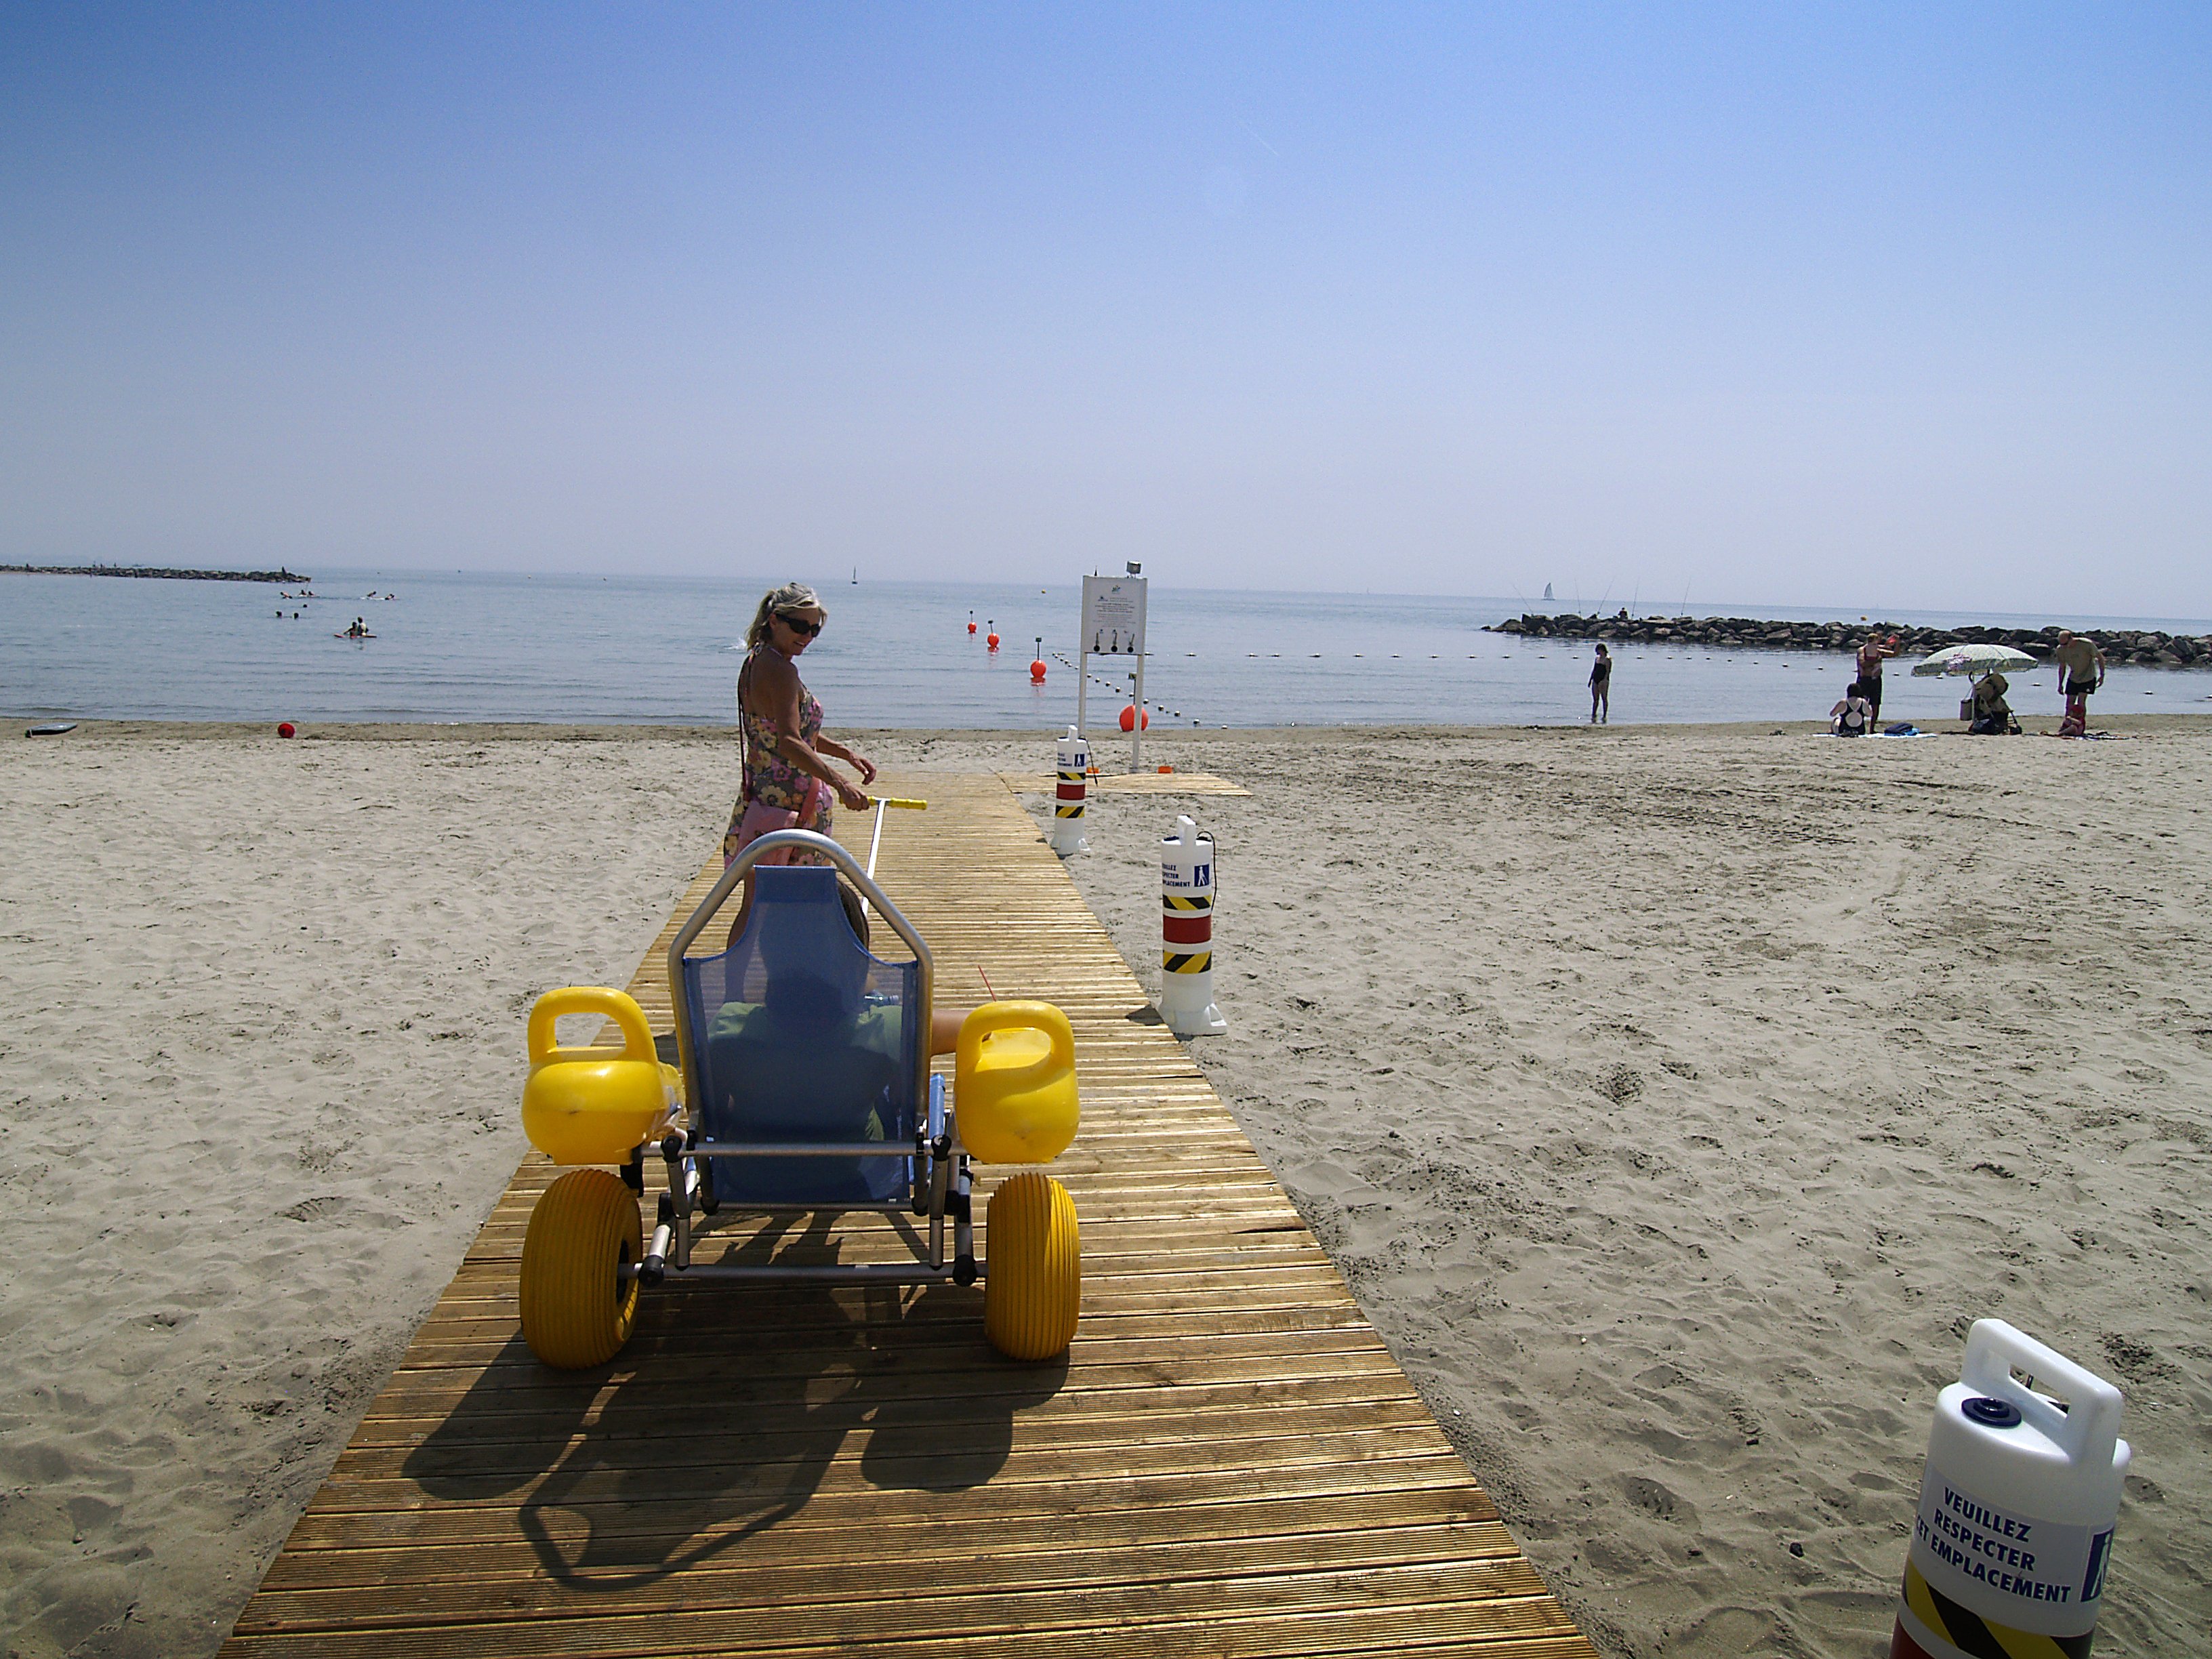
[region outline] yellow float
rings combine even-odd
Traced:
[[[1051,1161],[1075,1140],[1079,1118],[1073,1031],[1066,1016],[1056,1006],[1039,1001],[1008,1000],[983,1004],[966,1016],[957,1039],[954,1092],[962,1143],[975,1157],[989,1163],[1035,1164]]]
[[[606,988],[569,986],[541,995],[529,1016],[526,1041],[531,1068],[523,1090],[523,1128],[532,1145],[556,1163],[570,1165],[620,1164],[676,1111],[678,1072],[660,1063],[645,1014],[628,994]],[[621,1048],[593,1046],[565,1048],[556,1046],[555,1021],[563,1015],[598,1013],[613,1020],[624,1040]]]

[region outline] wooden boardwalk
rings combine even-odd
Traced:
[[[1177,771],[1170,772],[1103,773],[1089,779],[1088,789],[1091,793],[1155,796],[1194,795],[1224,797],[1249,797],[1250,790],[1212,773]],[[1003,772],[998,775],[1008,787],[1020,793],[1053,794],[1057,782],[1055,774]]]
[[[1496,1659],[1589,1659],[1593,1651],[1537,1578],[1241,1131],[1170,1034],[1005,784],[994,777],[910,774],[885,787],[931,799],[927,814],[893,814],[878,873],[937,953],[941,1000],[980,997],[981,969],[1001,995],[1047,997],[1067,1011],[1077,1031],[1085,1121],[1079,1142],[1056,1165],[1080,1212],[1085,1280],[1082,1328],[1065,1361],[1027,1366],[1000,1358],[983,1339],[980,1287],[757,1289],[701,1285],[647,1292],[629,1348],[600,1370],[563,1375],[537,1365],[518,1334],[514,1277],[528,1208],[555,1170],[532,1153],[234,1628],[228,1659],[404,1659],[410,1656],[916,1653],[934,1644],[966,1654],[1120,1656],[1474,1653]],[[755,1241],[802,1258],[881,1259],[878,1219]],[[675,918],[632,987],[659,1030],[670,1023],[659,963]],[[716,859],[677,911],[686,915],[720,872]]]

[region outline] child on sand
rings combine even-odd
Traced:
[[[1860,737],[1868,733],[1874,718],[1874,706],[1867,696],[1863,681],[1853,680],[1844,696],[1830,710],[1832,736]]]

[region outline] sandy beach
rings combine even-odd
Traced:
[[[1804,726],[1164,733],[1146,757],[1229,775],[1254,793],[1194,804],[1221,844],[1217,991],[1231,1030],[1193,1048],[1551,1584],[1607,1653],[1869,1656],[1884,1650],[1930,1407],[1973,1316],[2000,1314],[2124,1385],[2136,1456],[2098,1652],[2196,1652],[2212,1623],[2212,1243],[2202,1211],[2212,1170],[2210,720],[2115,721],[2124,741],[1829,741]],[[211,1653],[516,1164],[522,1012],[550,984],[624,978],[723,826],[735,771],[728,732],[341,727],[286,744],[257,728],[88,726],[58,741],[0,738],[0,963],[20,1009],[0,1046],[0,1237],[12,1268],[0,1302],[0,1614],[12,1656]],[[1155,847],[1176,804],[1105,793],[1073,874],[1146,982],[1158,982]],[[885,763],[1042,774],[1048,738],[896,732],[854,739]]]

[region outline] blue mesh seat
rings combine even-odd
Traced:
[[[722,955],[684,962],[684,987],[697,1088],[692,1121],[702,1139],[733,1145],[866,1140],[910,1149],[915,1127],[921,1025],[917,964],[885,963],[872,955],[855,936],[839,896],[836,871],[820,867],[757,867],[752,907],[741,938]],[[913,1158],[909,1151],[897,1157],[720,1158],[702,1161],[702,1176],[718,1202],[817,1207],[899,1202],[911,1191]]]

